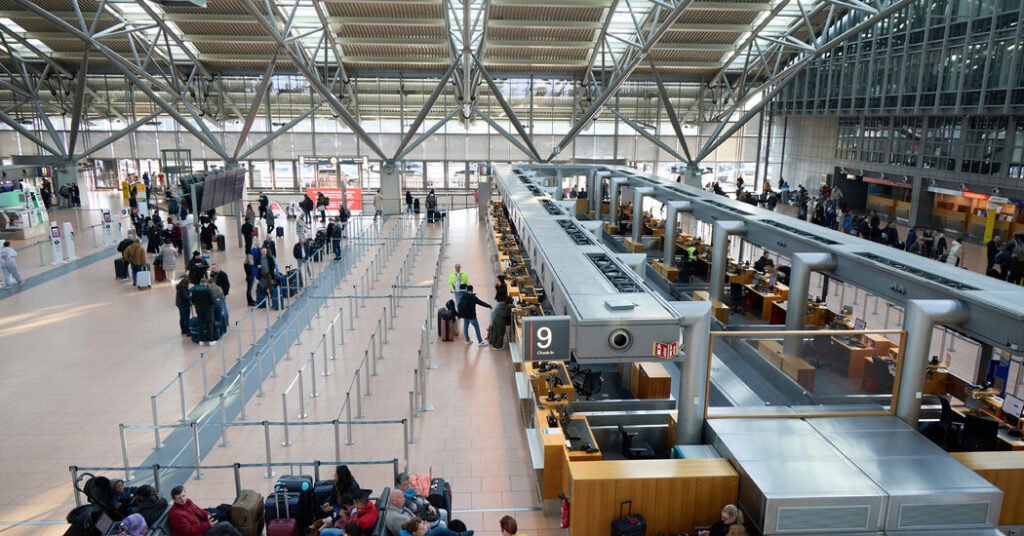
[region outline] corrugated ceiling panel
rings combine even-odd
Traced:
[[[364,24],[344,24],[338,35],[342,37],[383,38],[414,38],[418,37],[440,39],[446,38],[444,26],[428,25],[421,26],[401,25],[392,25],[384,24],[380,25]]]
[[[380,56],[384,57],[388,56],[397,57],[411,56],[420,57],[443,57],[447,58],[447,48],[442,45],[420,45],[412,43],[408,45],[344,45],[344,51],[347,56]]]
[[[754,11],[725,11],[685,10],[679,19],[678,23],[705,24],[750,24],[762,13]]]
[[[731,44],[735,43],[739,34],[738,33],[716,32],[675,31],[674,31],[670,30],[665,36],[660,43],[693,43],[716,44]]]
[[[258,55],[266,62],[278,47],[273,43],[240,43],[228,41],[219,42],[211,41],[201,41],[193,43],[201,53],[214,54],[235,54],[244,56],[253,55]]]
[[[205,8],[196,7],[163,5],[162,8],[166,13],[193,13],[214,15],[219,14],[247,14],[249,13],[245,7],[244,3],[238,0],[209,0]]]
[[[487,51],[487,57],[492,58],[509,58],[524,59],[527,63],[531,59],[536,59],[540,60],[549,59],[568,59],[583,60],[587,59],[588,49],[568,48],[528,48],[528,49],[513,47],[490,46]]]
[[[677,51],[654,49],[650,55],[655,62],[662,61],[721,61],[726,54],[725,52]]]
[[[440,2],[435,4],[423,3],[377,2],[364,2],[356,3],[349,3],[327,4],[328,12],[331,16],[352,17],[378,17],[383,19],[392,18],[423,18],[438,19],[443,16],[443,8]]]
[[[488,31],[488,38],[498,40],[517,40],[542,41],[553,40],[582,41],[593,40],[595,35],[595,30],[589,29],[552,29],[530,28],[490,28]]]
[[[492,20],[534,20],[557,21],[599,21],[604,9],[597,8],[558,6],[555,1],[549,6],[508,6],[500,5],[492,7],[489,15]]]
[[[203,35],[219,35],[262,36],[266,35],[266,31],[254,21],[250,23],[231,22],[231,23],[218,22],[212,20],[209,22],[189,22],[177,21],[176,24],[184,34]]]

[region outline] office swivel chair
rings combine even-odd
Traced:
[[[622,443],[622,454],[628,459],[651,459],[655,458],[655,453],[651,445],[646,442],[640,441],[634,441],[637,433],[628,433],[621,424],[617,426],[621,435]]]
[[[961,443],[964,451],[992,451],[998,449],[998,439],[999,421],[987,416],[970,414],[966,416],[963,428]]]
[[[593,395],[598,393],[602,390],[603,384],[603,378],[600,372],[587,369],[582,369],[583,379],[581,383],[574,383],[574,387],[579,395],[585,397],[589,401]]]
[[[948,395],[940,394],[938,396],[941,407],[940,424],[943,431],[943,445],[946,450],[951,451],[960,449],[960,438],[965,422],[964,418],[952,410]]]

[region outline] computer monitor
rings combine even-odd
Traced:
[[[1019,419],[1024,409],[1024,400],[1013,395],[1008,394],[1004,396],[1002,407],[1003,412],[1015,418]]]
[[[854,330],[862,330],[866,329],[866,323],[867,322],[862,319],[856,319],[854,325]]]

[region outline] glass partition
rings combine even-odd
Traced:
[[[900,330],[822,330],[818,331],[771,331],[715,332],[711,334],[711,352],[708,371],[708,393],[705,411],[706,418],[784,416],[797,417],[843,415],[891,415],[895,413],[892,401],[896,399],[901,372],[905,333]]]

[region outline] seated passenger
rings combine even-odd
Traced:
[[[418,518],[413,518],[401,526],[400,536],[473,536],[474,531],[470,531],[456,532],[444,527],[437,527],[429,530],[426,522]]]
[[[168,515],[168,521],[171,531],[171,536],[217,536],[221,535],[242,536],[239,532],[226,521],[218,519],[216,516],[194,504],[187,496],[182,486],[176,486],[171,492],[173,504]]]
[[[396,485],[398,489],[402,491],[406,500],[406,507],[420,518],[429,521],[432,527],[435,526],[434,520],[437,519],[437,525],[446,527],[449,516],[448,511],[435,509],[427,500],[427,499],[416,494],[411,482],[408,472],[404,472],[399,475]]]
[[[360,492],[354,496],[354,506],[351,513],[342,512],[340,521],[334,522],[335,526],[343,524],[346,529],[334,528],[324,528],[320,530],[320,536],[339,536],[352,534],[348,528],[353,522],[363,529],[364,533],[369,534],[375,526],[379,518],[380,513],[373,501],[369,501],[369,490],[360,490]]]
[[[148,530],[148,526],[142,515],[138,514],[132,514],[116,524],[115,528],[117,532],[114,533],[118,535],[135,536],[144,536]]]
[[[126,489],[124,480],[118,479],[112,480],[112,490],[113,494],[112,501],[113,507],[118,511],[122,513],[126,512],[129,506],[132,502],[132,493],[135,488],[130,488]]]
[[[159,519],[167,508],[167,500],[157,495],[153,487],[149,485],[142,485],[135,489],[135,495],[134,502],[129,506],[128,511],[131,514],[141,514],[148,525],[154,525]]]

